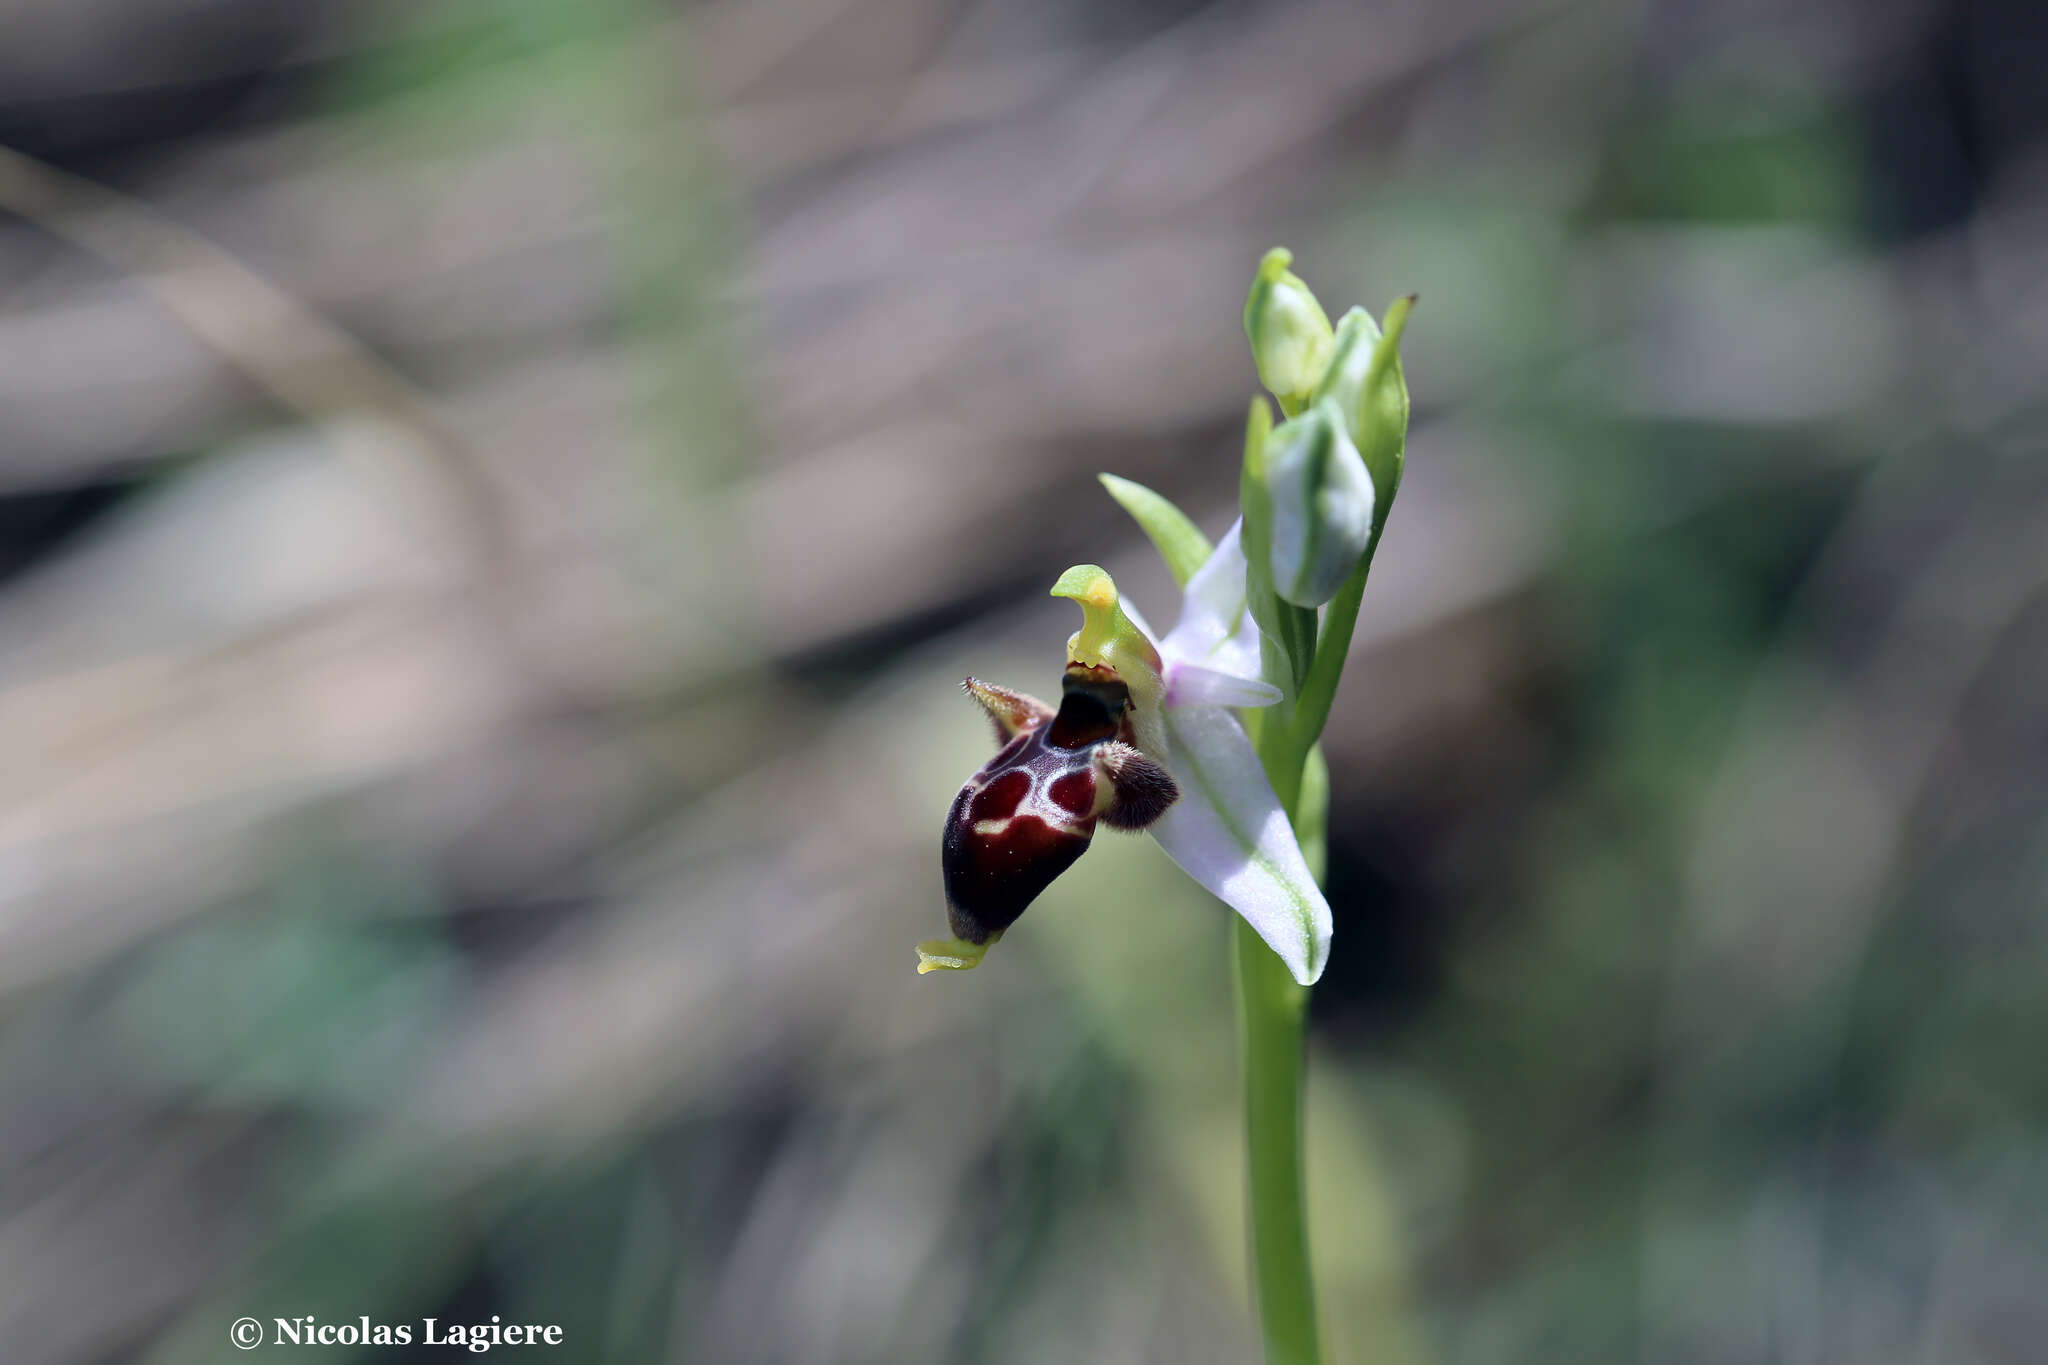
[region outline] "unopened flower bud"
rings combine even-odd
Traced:
[[[1364,309],[1353,307],[1338,321],[1330,364],[1314,390],[1311,403],[1334,402],[1382,500],[1382,517],[1399,481],[1409,415],[1409,399],[1399,355],[1399,344],[1416,297],[1410,295],[1396,301],[1387,311],[1385,334]]]
[[[1271,431],[1265,451],[1265,487],[1271,510],[1270,549],[1273,589],[1283,600],[1301,607],[1317,607],[1333,598],[1365,553],[1371,536],[1375,498],[1373,481],[1335,401],[1327,399]]]
[[[1293,257],[1285,248],[1274,248],[1264,256],[1248,294],[1243,321],[1262,383],[1280,400],[1283,410],[1290,414],[1301,411],[1329,364],[1335,336],[1325,312],[1304,282],[1287,269]]]

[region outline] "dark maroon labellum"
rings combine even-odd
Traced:
[[[1111,670],[1075,665],[1068,669],[1058,712],[1029,696],[968,679],[965,690],[989,711],[1004,747],[961,788],[948,814],[943,843],[943,867],[950,926],[958,939],[982,945],[1008,928],[1046,887],[1088,848],[1098,819],[1122,829],[1141,829],[1155,821],[1178,797],[1177,785],[1163,767],[1141,753],[1132,742],[1129,689]]]

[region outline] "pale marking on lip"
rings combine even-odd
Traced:
[[[1006,833],[1017,816],[977,821],[972,828],[977,835],[996,836]],[[1083,832],[1079,827],[1068,823],[1047,820],[1036,811],[1023,813],[1040,820],[1057,833],[1080,838]]]

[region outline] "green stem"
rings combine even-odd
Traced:
[[[1268,1365],[1319,1365],[1321,1358],[1306,1213],[1302,1121],[1306,1013],[1309,993],[1241,916],[1233,920],[1234,973],[1245,1079],[1244,1095],[1253,1278]],[[1260,760],[1319,884],[1324,880],[1329,778],[1316,748],[1345,658],[1384,517],[1383,509],[1362,562],[1327,610],[1306,685],[1297,697],[1258,714],[1253,730]],[[1265,640],[1270,671],[1277,647]]]
[[[1281,960],[1242,917],[1233,917],[1234,978],[1243,1062],[1250,1235],[1254,1287],[1268,1365],[1319,1365],[1321,1357],[1305,1205],[1302,1118],[1305,1025],[1309,988],[1296,982]],[[1289,724],[1261,726],[1259,754],[1291,820],[1296,820],[1302,787],[1304,750]],[[1320,822],[1321,810],[1307,813]]]
[[[1316,1365],[1321,1360],[1303,1191],[1301,1112],[1304,1026],[1308,989],[1295,982],[1281,961],[1242,918],[1234,918],[1234,940],[1236,989],[1245,1072],[1245,1106],[1253,1279],[1268,1365]]]
[[[1254,1286],[1268,1365],[1319,1365],[1321,1357],[1305,1204],[1302,1118],[1306,1014],[1310,988],[1302,986],[1245,920],[1233,921],[1234,978],[1243,1057],[1249,1212]],[[1328,771],[1316,746],[1335,697],[1371,566],[1403,469],[1397,445],[1362,560],[1322,615],[1289,607],[1276,598],[1265,576],[1263,444],[1269,423],[1263,403],[1252,405],[1242,489],[1248,596],[1262,632],[1262,661],[1268,678],[1290,676],[1295,685],[1286,701],[1246,717],[1265,773],[1319,884],[1324,880],[1328,830]]]

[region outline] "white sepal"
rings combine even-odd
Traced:
[[[1151,829],[1152,835],[1182,869],[1243,916],[1286,964],[1298,982],[1310,985],[1322,974],[1332,930],[1331,911],[1303,858],[1294,834],[1245,731],[1231,711],[1221,705],[1170,706],[1166,718],[1169,769],[1182,786],[1182,798]]]
[[[1258,630],[1246,608],[1246,561],[1241,548],[1241,521],[1233,524],[1185,586],[1181,615],[1172,633],[1159,646],[1163,658],[1252,681],[1260,681],[1262,664]],[[1214,700],[1227,705],[1268,705],[1280,698],[1276,687],[1265,700]],[[1271,685],[1260,682],[1260,695]]]

